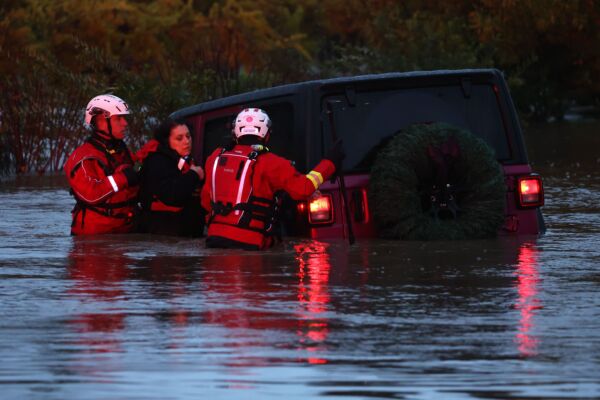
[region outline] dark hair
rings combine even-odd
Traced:
[[[155,129],[154,134],[154,138],[160,142],[164,146],[169,149],[169,140],[170,134],[172,129],[177,126],[184,125],[190,128],[186,121],[181,118],[167,118]]]

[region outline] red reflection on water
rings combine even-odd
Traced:
[[[120,313],[114,314],[99,314],[91,313],[89,314],[82,314],[68,321],[68,324],[72,325],[76,331],[82,335],[77,344],[82,345],[83,353],[113,353],[122,351],[120,342],[113,334],[124,329],[124,315]]]
[[[275,281],[268,279],[271,264],[270,257],[257,253],[230,250],[232,254],[208,254],[203,261],[202,286],[207,298],[207,308],[202,313],[203,322],[207,324],[217,324],[227,329],[216,342],[216,345],[230,348],[235,351],[235,357],[223,364],[229,367],[241,368],[267,365],[271,362],[267,354],[256,355],[256,348],[269,347],[270,343],[265,338],[265,331],[289,330],[293,329],[293,321],[282,313],[269,310],[269,302],[280,300],[289,300],[289,293],[278,286]]]
[[[173,257],[160,255],[152,257],[141,261],[137,261],[134,278],[141,279],[147,282],[151,282],[150,293],[153,298],[164,300],[172,306],[168,313],[170,315],[168,319],[176,325],[186,325],[191,315],[190,311],[183,308],[178,304],[178,300],[188,295],[189,290],[188,283],[194,281],[195,274],[194,269],[189,267],[187,260],[179,260]]]
[[[537,348],[540,340],[532,333],[535,329],[535,322],[534,320],[535,310],[541,308],[540,302],[537,296],[538,292],[537,285],[540,280],[538,266],[538,249],[531,243],[523,243],[519,250],[517,269],[517,281],[518,299],[515,307],[520,310],[519,331],[516,335],[515,339],[518,344],[519,353],[523,356],[534,356],[538,353]]]
[[[77,343],[88,353],[106,353],[122,351],[120,341],[115,333],[125,329],[125,313],[107,307],[103,302],[114,303],[124,296],[123,282],[128,276],[127,264],[130,260],[120,252],[107,252],[105,247],[99,242],[74,238],[73,245],[69,255],[68,273],[74,284],[70,292],[81,297],[84,302],[83,307],[97,302],[98,311],[79,314],[67,322],[75,331],[81,334]]]
[[[141,260],[136,261],[136,268],[131,273],[133,279],[140,279],[151,284],[145,285],[151,298],[158,300],[170,305],[167,309],[161,308],[159,312],[152,312],[163,326],[161,330],[165,335],[166,342],[165,346],[171,350],[170,354],[175,358],[184,353],[175,350],[185,349],[187,329],[193,316],[193,312],[182,306],[182,299],[188,295],[187,283],[193,279],[193,269],[188,268],[186,261],[181,261],[173,257],[160,255]]]
[[[313,241],[294,246],[298,263],[298,300],[300,304],[299,323],[300,327],[297,332],[300,338],[300,342],[306,350],[316,354],[307,358],[307,362],[314,364],[321,364],[328,363],[326,359],[318,354],[324,351],[322,344],[326,339],[329,333],[328,319],[323,314],[327,312],[330,301],[329,289],[330,269],[331,271],[330,257],[327,251],[329,244]]]
[[[208,324],[217,324],[227,329],[218,345],[234,348],[236,352],[235,360],[224,364],[235,368],[266,365],[276,360],[256,353],[257,348],[274,346],[265,337],[268,331],[294,332],[299,338],[299,349],[315,355],[299,359],[304,362],[319,364],[328,361],[318,354],[323,350],[321,344],[329,334],[328,321],[324,316],[330,301],[328,286],[331,266],[327,252],[328,245],[317,242],[308,242],[294,247],[298,263],[297,282],[289,282],[289,276],[282,275],[281,258],[265,254],[245,252],[236,252],[228,254],[207,254],[203,260],[202,287],[208,298],[209,306],[202,314],[202,320]],[[293,315],[285,311],[273,311],[272,307],[279,303],[284,304],[297,300],[299,312]]]
[[[209,255],[205,257],[203,264],[204,268],[203,282],[210,297],[214,297],[220,303],[218,308],[207,310],[203,316],[208,323],[216,323],[229,328],[260,328],[264,318],[257,318],[263,314],[259,311],[253,310],[254,307],[260,306],[262,294],[268,293],[268,289],[261,275],[262,265],[262,257],[244,253],[240,254]]]

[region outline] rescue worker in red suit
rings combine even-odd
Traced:
[[[143,162],[140,189],[140,201],[142,208],[140,219],[140,231],[156,234],[191,237],[202,237],[204,225],[204,213],[200,204],[200,190],[204,172],[201,167],[196,165],[191,157],[192,141],[190,131],[184,120],[173,119],[169,118],[160,125],[155,132],[154,138],[158,143],[156,150],[148,155]]]
[[[258,250],[270,247],[273,243],[272,233],[276,192],[283,190],[294,200],[303,200],[311,196],[323,182],[331,177],[344,156],[340,142],[336,142],[325,158],[311,171],[305,175],[298,172],[289,160],[269,152],[265,145],[268,141],[272,122],[263,110],[255,108],[248,108],[240,112],[235,119],[233,131],[234,143],[228,148],[219,148],[208,157],[205,167],[206,177],[201,196],[202,206],[208,213],[207,247],[228,248],[238,248],[250,250]]]
[[[133,157],[123,140],[127,131],[128,124],[125,118],[129,113],[129,106],[117,96],[107,94],[94,97],[87,105],[85,113],[85,123],[93,129],[92,135],[70,155],[65,164],[67,179],[76,202],[72,215],[71,235],[80,235],[131,232],[134,228],[135,205],[138,191],[138,177],[133,168],[134,162]]]

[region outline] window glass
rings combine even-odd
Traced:
[[[237,114],[231,114],[231,115],[215,118],[207,121],[204,126],[203,160],[205,161],[208,157],[216,148],[225,146],[230,143],[232,135],[231,132],[232,126],[232,122]]]
[[[304,160],[301,153],[302,147],[294,146],[294,129],[293,106],[290,102],[279,102],[271,104],[267,103],[252,105],[250,106],[262,108],[269,116],[272,122],[272,132],[268,144],[269,149],[276,154],[294,161]],[[229,115],[216,118],[206,121],[204,128],[204,137],[203,156],[205,160],[216,148],[221,147],[229,143],[231,139],[231,132],[233,125],[233,120],[237,114]]]
[[[409,125],[417,123],[446,122],[467,129],[482,139],[495,150],[497,158],[501,160],[510,158],[510,150],[495,95],[490,85],[472,85],[469,97],[465,97],[460,86],[449,86],[425,88],[405,89],[394,91],[378,91],[357,93],[355,106],[348,106],[343,97],[339,97],[334,110],[336,129],[339,135],[343,136],[346,155],[344,162],[344,169],[359,172],[364,172],[369,170],[379,149],[394,135]]]
[[[268,145],[269,149],[273,152],[278,155],[296,162],[296,163],[304,159],[301,152],[304,149],[295,145],[294,110],[292,103],[286,102],[280,102],[271,104],[263,104],[259,106],[266,111],[272,121],[272,133]]]

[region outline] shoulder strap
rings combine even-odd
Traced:
[[[116,153],[124,153],[130,164],[134,165],[132,154],[123,141],[119,141],[117,145],[114,149],[110,149],[101,143],[98,139],[93,136],[91,136],[85,141],[100,151],[104,153],[108,161],[108,165],[104,169],[106,174],[110,175],[114,172],[116,161],[114,155]]]
[[[97,139],[92,136],[85,141],[88,143],[103,153],[104,153],[108,161],[108,165],[102,165],[104,163],[101,163],[102,167],[106,175],[111,175],[114,171],[114,167],[113,165],[115,162],[114,158],[108,149]]]

